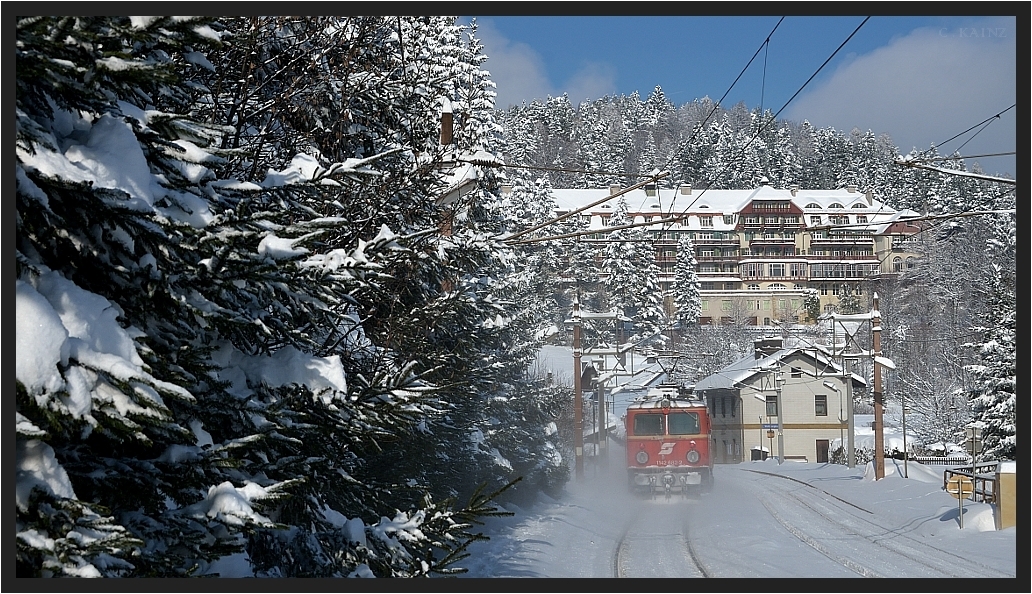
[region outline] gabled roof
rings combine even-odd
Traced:
[[[738,390],[755,376],[767,373],[764,369],[777,367],[781,361],[797,355],[814,361],[819,365],[829,370],[830,374],[842,374],[842,368],[834,362],[827,351],[819,345],[806,345],[783,348],[758,359],[753,354],[738,360],[715,373],[704,378],[695,384],[695,392],[718,389]],[[866,385],[866,379],[852,372],[851,377],[854,383]]]

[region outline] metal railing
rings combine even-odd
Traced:
[[[984,461],[962,467],[944,470],[943,483],[943,489],[945,490],[949,479],[954,476],[965,476],[971,479],[973,483],[972,501],[993,504],[997,502],[998,485],[996,479],[996,472],[999,466],[999,461]]]

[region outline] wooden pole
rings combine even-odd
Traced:
[[[575,457],[575,478],[583,481],[584,471],[583,452],[582,395],[581,376],[582,372],[581,365],[581,321],[579,301],[579,295],[575,295],[573,306],[573,314],[574,334],[573,338],[574,374],[574,435]]]
[[[878,360],[881,356],[881,321],[879,309],[879,300],[876,292],[873,297],[873,308],[872,323],[874,366],[874,435],[875,479],[878,480],[884,478],[884,442],[883,419],[883,396],[881,378],[881,365]]]

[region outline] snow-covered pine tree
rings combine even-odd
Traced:
[[[701,312],[701,284],[698,277],[694,243],[688,235],[683,235],[678,245],[677,258],[673,288],[674,302],[677,312],[676,316],[682,333],[690,333],[698,323]]]
[[[659,272],[652,243],[641,228],[618,229],[610,233],[601,270],[606,309],[616,311],[631,319],[634,328],[629,334],[620,329],[614,338],[622,342],[631,342],[655,335],[662,329],[664,322],[662,295],[658,279]],[[620,196],[610,221],[614,227],[633,222],[628,213],[628,206],[625,196]]]
[[[432,165],[437,149],[437,100],[419,73],[445,67],[438,38],[452,35],[448,19],[225,20],[167,17],[26,19],[19,22],[18,306],[41,308],[56,333],[75,326],[83,315],[106,312],[94,325],[115,339],[73,333],[75,356],[31,365],[30,352],[19,348],[19,473],[20,575],[185,575],[219,571],[219,562],[245,549],[257,575],[333,576],[362,575],[405,576],[447,571],[474,535],[468,531],[478,515],[493,513],[482,490],[459,484],[470,496],[468,505],[433,498],[432,492],[455,490],[455,472],[407,472],[403,464],[377,466],[364,456],[450,423],[447,412],[491,382],[495,362],[522,360],[498,344],[505,336],[488,323],[506,312],[491,296],[490,271],[503,269],[504,253],[470,227],[441,238],[439,193],[447,183]],[[330,113],[297,87],[336,89],[350,123],[319,120]],[[456,424],[453,433],[472,452],[469,437],[484,414]],[[279,52],[263,57],[212,42],[250,38],[243,46]],[[55,308],[68,298],[92,305],[58,316]],[[529,433],[528,443],[545,452],[551,442],[544,431]],[[114,155],[124,177],[102,175]],[[452,445],[442,430],[432,441],[443,452]],[[431,454],[423,466],[456,464]],[[48,482],[38,473],[49,464],[58,468]],[[495,471],[496,485],[511,479],[508,471]],[[498,468],[487,451],[483,469]],[[193,110],[203,121],[177,115]]]
[[[987,247],[995,257],[996,263],[990,264],[985,289],[986,297],[979,323],[974,329],[980,334],[980,342],[966,344],[977,351],[978,362],[965,368],[976,377],[977,384],[971,395],[972,419],[982,424],[983,454],[984,459],[1015,460],[1017,455],[1016,436],[1016,326],[1015,257],[1016,236],[1014,215],[995,215],[992,221],[995,225],[993,236]],[[997,206],[1007,208],[1011,197]]]
[[[30,308],[47,321],[63,354],[53,360],[43,359],[32,340],[39,328],[19,327],[19,336],[29,342],[19,349],[19,483],[37,488],[19,502],[18,575],[179,576],[192,574],[204,563],[243,548],[243,530],[273,524],[252,509],[259,499],[274,500],[281,485],[269,480],[243,495],[235,513],[225,514],[210,505],[221,489],[231,492],[225,452],[201,452],[202,423],[195,412],[212,363],[206,359],[211,349],[191,328],[208,306],[186,287],[198,277],[192,243],[212,214],[208,170],[202,162],[218,158],[197,148],[210,129],[170,113],[139,108],[159,99],[166,105],[186,107],[176,81],[194,56],[184,48],[208,46],[214,36],[207,19],[186,17],[29,17],[19,19],[17,218],[19,306]],[[39,474],[47,461],[62,480],[56,483]]]

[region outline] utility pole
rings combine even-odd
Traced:
[[[883,420],[883,397],[881,379],[881,321],[879,309],[879,301],[877,293],[873,294],[872,326],[874,365],[874,432],[875,480],[884,479],[884,443]]]
[[[574,412],[574,435],[575,457],[575,476],[577,480],[584,480],[582,407],[581,364],[581,321],[579,299],[579,293],[574,297],[572,318],[573,322],[574,392],[575,399]]]
[[[778,427],[778,465],[782,464],[784,460],[784,446],[783,423],[783,414],[782,391],[781,382],[778,381],[778,375],[782,372],[778,369],[773,370],[776,396]],[[780,359],[778,362],[780,366]]]
[[[847,438],[848,442],[847,457],[847,468],[855,468],[856,463],[855,454],[855,435],[852,387],[852,373],[849,367],[846,366],[847,360],[844,356],[842,359],[842,365],[845,382],[845,389],[847,405],[848,433]]]
[[[599,445],[595,455],[599,457],[601,463],[604,467],[608,467],[607,443],[608,439],[607,430],[607,416],[604,381],[600,376],[597,386],[596,403],[598,410],[598,422],[596,428],[596,438]]]

